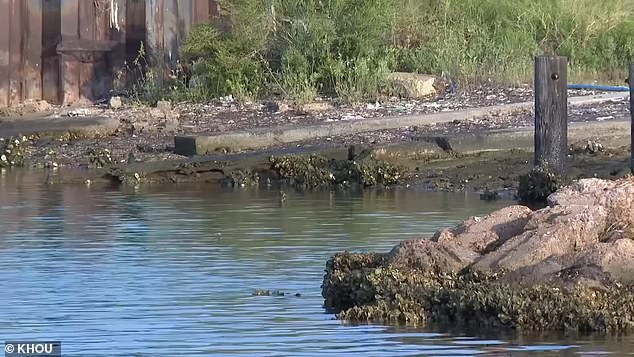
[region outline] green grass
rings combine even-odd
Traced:
[[[393,70],[435,74],[448,73],[459,81],[463,89],[486,78],[505,83],[530,82],[533,76],[533,56],[541,54],[563,55],[569,57],[569,81],[600,81],[606,83],[622,83],[629,63],[634,61],[634,0],[300,0],[270,0],[264,1],[220,0],[226,31],[209,24],[195,26],[182,47],[183,59],[188,63],[194,63],[192,70],[197,84],[194,89],[179,89],[198,99],[228,95],[244,100],[280,95],[299,103],[311,101],[317,95],[335,96],[348,101],[368,100],[378,97],[385,86],[385,76]]]

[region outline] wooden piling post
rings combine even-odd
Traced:
[[[560,56],[536,56],[535,61],[535,80],[534,84],[535,100],[535,135],[534,139],[535,151],[535,166],[547,166],[556,173],[561,174],[566,173],[568,147],[567,142],[567,58]]]
[[[631,171],[634,175],[634,63],[630,64],[628,81],[630,89],[630,103],[631,125]]]

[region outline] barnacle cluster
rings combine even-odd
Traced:
[[[527,174],[520,176],[517,194],[520,201],[526,203],[541,203],[546,202],[547,197],[551,194],[556,191],[562,186],[564,178],[554,172],[547,166],[536,166]]]
[[[25,163],[25,160],[29,153],[30,140],[25,136],[19,135],[15,137],[0,138],[0,168],[22,167]]]
[[[322,289],[326,307],[336,313],[339,319],[354,322],[375,322],[404,324],[421,326],[432,323],[449,323],[453,325],[512,328],[536,331],[552,330],[586,332],[596,331],[621,333],[634,330],[634,286],[612,282],[600,288],[581,283],[567,287],[544,283],[532,285],[516,284],[502,278],[503,274],[486,274],[466,268],[456,273],[391,266],[385,254],[361,254],[341,253],[334,256],[328,261]]]
[[[44,157],[45,163],[44,161],[43,166],[46,168],[51,168],[55,169],[55,168],[59,167],[58,158],[57,159],[57,154],[53,149],[49,149]]]
[[[310,188],[324,187],[340,185],[352,185],[356,184],[367,187],[379,184],[389,185],[398,183],[403,177],[406,168],[370,157],[357,160],[335,159],[313,154],[314,155],[291,155],[278,157],[274,156],[270,158],[272,168],[278,172],[280,178],[289,180],[291,184],[299,187]]]
[[[101,168],[112,165],[115,161],[112,156],[110,150],[106,149],[97,150],[95,149],[89,149],[88,151],[89,161],[91,166],[97,168]]]
[[[223,180],[223,184],[230,187],[237,187],[235,186],[243,187],[247,187],[259,185],[260,179],[258,171],[244,170],[235,170]]]

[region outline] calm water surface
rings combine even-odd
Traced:
[[[40,184],[45,178],[41,173],[5,174],[0,173],[0,340],[19,339],[62,340],[64,356],[198,356],[209,355],[292,356],[359,354],[366,356],[461,355],[623,355],[634,349],[634,339],[600,338],[529,337],[500,332],[437,331],[376,326],[345,326],[323,310],[320,286],[326,260],[337,251],[387,250],[400,240],[428,235],[441,226],[451,225],[471,215],[486,214],[506,203],[487,204],[470,195],[426,193],[404,190],[382,192],[305,194],[289,191],[287,201],[281,205],[277,190],[233,190],[199,186],[157,187],[121,190],[84,186],[45,187]],[[282,297],[253,297],[254,289],[280,290],[289,294]]]

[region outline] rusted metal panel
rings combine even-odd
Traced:
[[[42,86],[41,82],[42,76],[42,13],[42,0],[26,0],[22,2],[23,4],[23,17],[24,29],[22,33],[24,37],[23,43],[24,55],[25,53],[23,64],[24,66],[22,79],[25,99],[40,99],[42,96]]]
[[[163,32],[164,54],[164,62],[171,68],[173,68],[179,55],[179,48],[181,33],[180,35],[179,20],[179,8],[176,0],[164,0],[163,13]]]
[[[218,1],[214,0],[191,0],[193,3],[193,13],[191,21],[193,25],[193,23],[209,22],[211,19],[219,17],[219,5]]]
[[[126,36],[125,40],[126,44],[126,60],[131,70],[136,70],[134,63],[133,63],[139,54],[141,46],[146,41],[146,4],[144,0],[128,0],[126,4]]]
[[[10,10],[10,0],[0,0],[0,106],[9,106],[9,88],[10,40],[11,35],[9,26]]]
[[[147,63],[165,69],[164,64],[174,65],[179,55],[179,50],[193,23],[205,21],[218,16],[217,1],[213,0],[0,0],[0,105],[11,105],[27,99],[45,99],[51,102],[71,103],[81,98],[96,99],[107,95],[113,87],[113,79],[118,79],[116,88],[121,89],[130,82],[120,78],[123,68],[136,70],[133,60],[138,54],[141,43],[145,43]]]
[[[23,74],[22,69],[22,59],[23,55],[22,48],[22,41],[23,37],[21,36],[22,24],[22,0],[12,0],[10,3],[10,19],[9,31],[11,34],[9,50],[10,51],[9,76],[9,104],[12,105],[20,103],[22,98],[21,78]]]
[[[163,12],[164,0],[146,0],[146,31],[147,59],[150,65],[153,66],[162,67],[164,63],[162,63],[164,51],[163,20]]]
[[[116,44],[114,41],[108,40],[110,36],[111,7],[115,3],[108,0],[93,1],[93,31],[92,39],[95,46],[103,44],[111,45],[105,51],[99,52],[93,52],[92,63],[88,64],[90,71],[90,77],[87,78],[90,84],[90,92],[86,93],[86,97],[92,100],[99,99],[103,99],[107,97],[112,87],[112,67],[109,60],[110,54]]]
[[[115,0],[114,3],[115,8],[111,10],[111,15],[115,18],[111,18],[110,29],[110,39],[116,42],[116,46],[112,49],[111,54],[112,89],[118,92],[123,91],[127,84],[126,53],[127,23],[126,15],[127,11],[127,0]]]
[[[63,103],[71,103],[77,101],[80,97],[79,85],[80,83],[80,70],[79,62],[73,59],[71,55],[62,53],[60,58],[61,64],[61,90],[63,94]],[[61,0],[61,35],[69,37],[79,37],[79,23],[78,18],[80,9],[79,2],[83,0]]]
[[[209,18],[216,18],[220,17],[220,9],[219,2],[215,0],[209,0],[210,4]]]
[[[140,64],[141,66],[143,61],[136,62],[141,50],[142,46],[147,47],[145,43],[146,35],[146,4],[145,0],[128,0],[126,4],[126,20],[125,49],[126,60],[125,73],[125,83],[128,88],[137,85],[141,77]]]
[[[56,51],[57,44],[61,37],[61,4],[60,0],[42,0],[42,98],[52,103],[60,103],[62,100],[61,95],[60,68],[60,58]]]
[[[209,19],[211,0],[193,0],[194,13],[193,20],[195,23],[204,22],[208,21]]]
[[[183,44],[182,43],[186,37],[189,32],[193,23],[193,13],[194,1],[178,1],[178,17],[179,39],[179,44]]]
[[[92,94],[93,83],[94,59],[92,58],[92,53],[83,53],[83,51],[73,52],[73,60],[79,60],[79,83],[80,87],[79,92],[80,98],[93,99],[93,92]],[[95,39],[95,31],[96,9],[93,1],[84,1],[80,0],[78,18],[79,16],[79,37],[83,40],[90,41]]]
[[[126,41],[130,43],[130,40],[137,41],[145,40],[146,28],[146,13],[149,7],[145,0],[126,0],[126,11],[125,15],[126,21]]]

